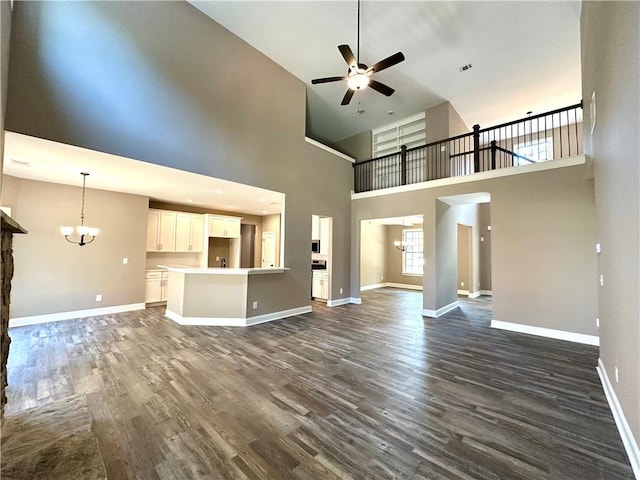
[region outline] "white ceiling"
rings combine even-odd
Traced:
[[[376,79],[396,89],[394,96],[386,97],[370,89],[356,93],[349,106],[339,105],[347,88],[342,82],[311,85],[311,78],[345,75],[346,65],[336,47],[346,42],[356,52],[357,1],[209,1],[189,0],[193,5],[275,61],[307,85],[308,136],[330,142],[401,119],[447,100],[451,102],[468,126],[475,124],[487,126],[523,117],[529,111],[539,113],[578,102],[581,98],[580,43],[579,21],[581,1],[488,1],[389,1],[363,0],[361,6],[361,62],[370,65],[398,51],[403,51],[406,61],[376,75]],[[456,68],[467,63],[473,64],[471,69],[461,73]],[[356,115],[357,108],[365,109],[365,113]]]
[[[157,165],[11,132],[5,132],[4,174],[22,178],[78,186],[82,185],[81,171],[89,173],[87,188],[100,189],[147,196],[154,200],[219,210],[261,216],[282,213],[284,204],[284,194]]]

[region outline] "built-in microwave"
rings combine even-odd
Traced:
[[[313,254],[314,253],[320,253],[320,240],[312,240],[311,249]]]

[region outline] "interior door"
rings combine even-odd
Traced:
[[[262,237],[262,268],[267,268],[275,266],[276,254],[276,232],[263,232]]]

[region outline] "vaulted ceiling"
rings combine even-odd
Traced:
[[[388,124],[446,101],[450,102],[469,126],[476,124],[487,126],[525,116],[527,111],[540,112],[579,102],[581,93],[579,27],[581,2],[569,1],[490,2],[476,1],[389,1],[363,0],[361,4],[360,62],[370,65],[398,51],[405,53],[406,61],[376,75],[376,79],[394,88],[397,93],[386,97],[370,89],[357,92],[348,107],[339,105],[347,88],[345,82],[311,85],[311,78],[346,75],[346,65],[336,46],[347,43],[355,53],[357,41],[357,1],[190,1],[193,5],[292,73],[307,85],[307,135],[320,141],[334,142],[366,130]],[[472,68],[463,72],[457,68],[470,63]]]

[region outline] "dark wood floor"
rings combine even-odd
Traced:
[[[439,319],[421,318],[421,292],[384,289],[363,293],[363,304],[331,308],[318,304],[310,314],[246,328],[182,327],[163,317],[163,308],[10,329],[13,342],[9,359],[8,414],[85,392],[109,479],[424,479],[461,480],[477,479],[630,480],[633,476],[595,370],[598,354],[594,347],[489,329],[490,299],[464,301],[462,307]]]

